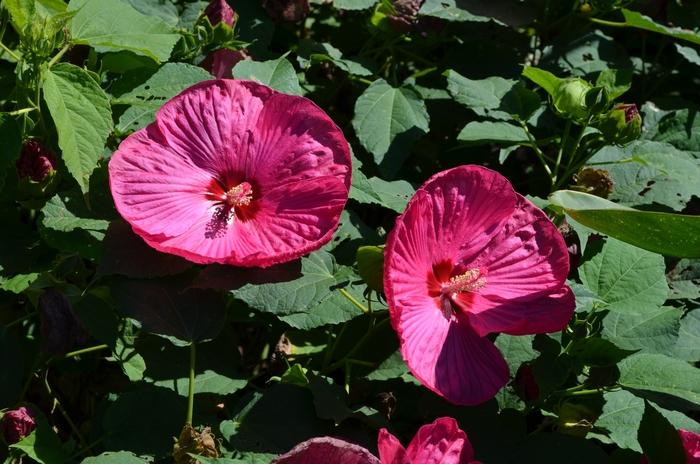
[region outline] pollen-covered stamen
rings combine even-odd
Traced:
[[[252,200],[252,186],[247,182],[242,182],[229,190],[225,193],[224,200],[226,204],[233,208],[243,206],[249,205]]]
[[[471,269],[460,275],[452,277],[449,281],[442,284],[442,289],[441,291],[443,295],[454,296],[458,293],[463,292],[472,292],[484,287],[486,283],[486,279],[482,270],[477,268],[478,269]]]

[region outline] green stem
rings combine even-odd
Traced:
[[[10,112],[7,113],[8,115],[13,116],[25,114],[34,111],[38,109],[34,107],[29,107],[31,108],[25,108],[18,110],[17,110]]]
[[[526,133],[527,136],[530,143],[530,147],[534,150],[543,167],[550,178],[551,179],[553,175],[551,170],[545,159],[545,155],[538,146],[536,140],[529,130],[526,123],[521,120],[517,120]]]
[[[52,399],[54,404],[56,408],[60,411],[64,418],[71,428],[73,432],[77,437],[80,443],[82,448],[88,448],[88,443],[82,435],[79,429],[70,417],[67,412],[63,407],[59,399],[54,393],[51,388],[48,382],[48,369],[46,369],[44,377],[44,384],[47,392]]]
[[[32,312],[30,313],[20,317],[19,318],[12,321],[5,325],[5,329],[7,329],[16,325],[20,324],[26,320],[32,317],[35,313]]]
[[[597,18],[589,18],[591,22],[597,23],[598,24],[605,25],[613,27],[626,27],[629,25],[625,22],[617,22],[599,19]]]
[[[389,322],[389,318],[387,317],[368,330],[364,335],[344,357],[338,361],[332,364],[324,369],[322,369],[322,373],[325,374],[329,373],[346,364],[348,359],[353,357],[358,350],[363,347],[364,344],[379,327]]]
[[[195,380],[195,372],[196,350],[196,343],[192,342],[190,346],[190,356],[189,377],[188,400],[188,406],[186,420],[186,424],[192,425],[194,404]]]
[[[361,310],[365,314],[369,313],[369,309],[356,300],[351,294],[344,289],[340,288],[339,292],[355,306]]]
[[[65,44],[61,49],[49,62],[48,65],[49,69],[51,67],[58,62],[70,47],[70,44]]]
[[[18,62],[22,59],[21,58],[6,46],[1,42],[0,43],[0,48],[9,55],[17,62]]]
[[[65,358],[77,357],[78,356],[89,353],[102,350],[110,348],[108,344],[103,344],[102,345],[98,345],[70,352],[64,355]]]
[[[579,164],[585,163],[586,159],[576,161],[580,145],[586,130],[591,121],[590,116],[583,125],[576,139],[570,155],[568,158],[564,174],[554,185],[554,189],[556,190],[561,187],[562,181],[566,181],[570,175],[577,171],[580,167]]]
[[[555,164],[552,180],[552,184],[556,186],[557,178],[565,146],[568,141],[572,123],[571,120],[567,120],[562,138],[561,139],[559,148],[556,159]]]

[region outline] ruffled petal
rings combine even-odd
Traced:
[[[409,445],[406,453],[410,462],[416,464],[465,464],[473,460],[473,450],[465,432],[460,429],[456,421],[448,416],[436,420],[432,423],[421,427]]]
[[[157,114],[155,123],[169,147],[181,156],[190,158],[192,162],[215,177],[219,177],[224,173],[245,173],[249,162],[254,161],[248,156],[257,134],[257,121],[266,100],[275,92],[266,86],[246,81],[224,80],[210,80],[195,85],[187,89],[163,105]]]
[[[378,448],[381,464],[407,464],[411,462],[407,460],[406,451],[398,439],[384,428],[379,431],[378,440]]]
[[[481,403],[493,397],[508,381],[509,371],[504,359],[495,346],[488,339],[479,337],[463,316],[457,315],[448,320],[443,315],[432,300],[417,302],[410,299],[399,299],[398,303],[402,308],[395,321],[395,328],[400,338],[401,352],[410,370],[423,385],[455,404],[472,405]]]
[[[176,236],[185,232],[205,216],[210,205],[206,195],[211,176],[204,170],[194,164],[190,158],[174,152],[167,146],[155,127],[151,125],[134,133],[124,140],[109,162],[110,186],[116,207],[120,213],[132,226],[135,230],[143,230],[152,235]]]
[[[277,186],[286,183],[323,176],[335,176],[349,188],[351,158],[348,144],[339,128],[323,111],[311,101],[305,98],[276,93],[267,98],[257,121],[254,147],[252,147],[246,175],[254,179],[263,187]]]
[[[699,434],[681,429],[678,430],[685,451],[688,464],[700,464],[700,436]]]
[[[311,439],[301,443],[285,454],[272,461],[272,464],[380,464],[380,461],[366,449],[362,447],[342,440],[329,437],[320,437]]]
[[[487,270],[487,285],[479,292],[487,298],[514,299],[546,294],[558,289],[564,284],[569,271],[569,260],[567,248],[562,235],[542,211],[522,196],[518,195],[518,203],[512,216],[500,231],[483,250],[479,259],[479,264]]]
[[[261,193],[261,199],[250,204],[248,208],[255,212],[248,218],[231,214],[222,218],[225,212],[220,207],[212,206],[207,214],[185,232],[175,237],[162,237],[142,235],[148,244],[159,250],[178,255],[199,263],[209,263],[216,262],[244,266],[266,267],[302,256],[320,247],[331,239],[347,198],[346,187],[334,177],[323,177],[310,182],[301,181],[284,185],[272,190]]]
[[[571,318],[575,308],[575,301],[573,293],[567,285],[549,294],[535,296],[534,298],[516,299],[509,300],[505,299],[489,298],[476,294],[471,301],[472,312],[468,316],[470,324],[480,336],[485,336],[491,333],[501,332],[513,335],[520,335],[557,332],[563,329],[568,323]]]

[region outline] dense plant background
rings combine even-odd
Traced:
[[[230,0],[238,16],[233,28],[212,23],[201,14],[208,3],[155,0],[2,0],[0,41],[0,409],[28,405],[37,417],[37,429],[18,443],[0,449],[7,461],[113,463],[172,462],[173,446],[187,419],[191,357],[194,361],[194,433],[180,438],[179,449],[204,456],[200,462],[265,463],[311,436],[335,435],[376,450],[377,429],[386,426],[406,442],[419,426],[441,416],[455,417],[471,439],[477,458],[486,463],[638,463],[643,452],[653,463],[684,463],[678,429],[700,431],[700,250],[700,200],[700,0],[424,0],[320,0]],[[338,230],[329,245],[295,262],[256,271],[217,265],[200,266],[151,250],[114,211],[105,166],[124,136],[150,123],[161,104],[195,82],[213,78],[205,58],[217,49],[241,50],[231,74],[314,100],[342,128],[354,152],[352,191]],[[497,336],[496,343],[508,361],[513,381],[492,400],[477,407],[454,407],[422,387],[407,371],[388,320],[381,284],[382,244],[415,188],[439,170],[470,162],[496,169],[552,216],[569,243],[577,311],[565,332],[534,336]],[[21,167],[20,152],[31,137],[53,155],[52,168]],[[637,104],[643,121],[641,133],[626,119],[620,104]],[[194,459],[180,453],[177,463]]]

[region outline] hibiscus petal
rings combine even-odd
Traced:
[[[395,320],[395,328],[400,336],[402,354],[410,370],[423,385],[456,404],[472,405],[481,403],[493,397],[508,381],[509,371],[504,359],[496,347],[488,339],[479,337],[462,315],[458,318],[446,319],[436,307],[433,301],[423,305],[409,299],[405,300],[401,299],[397,302],[404,308]]]
[[[379,433],[378,440],[378,448],[381,464],[405,464],[409,462],[406,457],[406,451],[397,438],[386,430],[387,429],[382,428]]]
[[[519,335],[556,332],[563,329],[570,320],[575,308],[575,301],[573,293],[568,286],[564,286],[557,290],[547,295],[540,295],[532,299],[517,300],[492,299],[476,294],[470,303],[473,312],[469,314],[469,322],[479,336],[485,336],[491,333],[502,332],[514,335]]]
[[[473,450],[465,432],[460,429],[456,421],[448,416],[436,420],[432,423],[421,427],[409,445],[406,453],[410,463],[445,464],[465,464],[471,462],[473,458]]]
[[[380,461],[366,449],[362,447],[342,440],[329,437],[321,437],[308,440],[296,446],[292,450],[272,461],[272,464],[380,464]]]
[[[260,200],[249,205],[256,211],[250,220],[234,216],[222,224],[220,233],[213,233],[212,228],[218,213],[216,208],[211,208],[207,216],[203,217],[187,231],[176,237],[158,237],[142,235],[148,244],[159,250],[182,256],[192,261],[202,263],[220,262],[228,264],[265,267],[301,256],[320,247],[331,239],[347,198],[346,186],[334,177],[323,177],[310,182],[303,181],[285,184],[270,191],[263,192]]]
[[[168,146],[174,151],[184,157],[189,157],[195,165],[209,172],[215,177],[227,172],[243,173],[250,159],[247,154],[255,140],[257,119],[263,108],[264,101],[270,97],[274,91],[265,86],[246,81],[224,80],[210,80],[192,86],[164,104],[158,112],[155,123],[162,134]]]
[[[558,289],[564,284],[569,271],[569,260],[567,248],[561,234],[543,211],[518,194],[518,203],[512,216],[500,231],[481,252],[480,264],[487,269],[487,285],[479,291],[483,296],[504,299],[515,299],[546,294]]]
[[[164,142],[157,129],[152,125],[147,128],[137,131],[122,142],[118,151],[114,153],[109,164],[110,186],[116,207],[120,213],[135,229],[146,230],[152,235],[162,234],[172,236],[181,234],[191,227],[206,215],[210,203],[205,197],[212,177],[205,171],[194,165],[191,159],[173,152]]]
[[[335,176],[350,189],[350,168],[351,160],[349,146],[341,131],[331,119],[317,106],[311,101],[305,98],[276,93],[267,99],[257,121],[255,143],[247,170],[247,175],[256,179],[263,187],[276,186],[284,183],[324,176]]]

